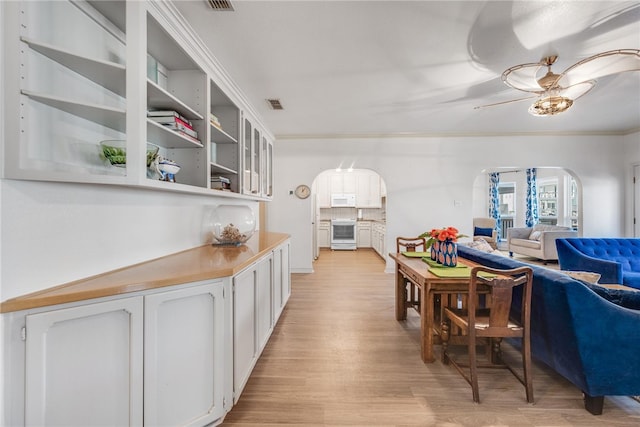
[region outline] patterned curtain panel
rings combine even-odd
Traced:
[[[526,203],[526,215],[525,222],[527,227],[533,227],[537,223],[539,218],[538,213],[537,181],[537,173],[536,168],[528,168],[526,171],[527,184]]]
[[[499,193],[498,189],[500,181],[500,174],[496,172],[489,174],[490,181],[489,192],[489,197],[490,201],[489,206],[489,216],[496,220],[496,230],[498,238],[501,236],[501,228],[500,205]]]

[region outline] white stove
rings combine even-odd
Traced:
[[[331,221],[331,250],[356,250],[356,219],[335,219]]]

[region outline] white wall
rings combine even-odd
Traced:
[[[625,209],[626,179],[630,163],[640,161],[640,155],[636,136],[565,136],[427,137],[335,139],[277,140],[274,147],[275,192],[273,201],[269,206],[269,229],[290,233],[292,237],[291,264],[293,272],[312,272],[311,199],[300,200],[287,193],[298,184],[305,183],[310,185],[319,172],[337,167],[340,163],[373,170],[379,173],[387,184],[387,248],[391,247],[397,235],[416,235],[433,227],[456,226],[465,234],[471,234],[474,199],[474,181],[482,171],[503,167],[561,167],[573,172],[582,183],[584,236],[624,236],[627,232],[628,213]],[[391,271],[392,263],[387,261],[387,271]]]
[[[0,232],[2,248],[0,288],[0,301],[13,297],[202,245],[211,242],[211,237],[204,228],[211,210],[219,204],[243,204],[251,206],[258,220],[258,203],[253,201],[99,185],[0,180]]]

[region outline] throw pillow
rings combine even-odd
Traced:
[[[569,271],[561,270],[561,272],[575,279],[576,279],[593,284],[597,284],[600,278],[601,278],[601,274],[593,272],[579,271]]]
[[[474,236],[483,236],[492,237],[493,235],[493,230],[492,228],[488,228],[474,227]]]
[[[529,240],[533,240],[540,241],[540,240],[542,236],[542,232],[540,231],[534,231],[530,234],[529,239]]]
[[[481,238],[468,243],[468,246],[475,249],[485,252],[491,253],[495,250],[485,240]]]

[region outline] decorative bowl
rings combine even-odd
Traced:
[[[247,242],[254,233],[256,224],[253,212],[249,206],[243,205],[220,205],[212,211],[210,221],[211,232],[213,237],[213,244],[220,245],[239,245]]]
[[[118,167],[126,167],[126,140],[105,140],[100,142],[102,157],[109,161],[111,165]],[[151,143],[147,143],[147,167],[150,167],[157,156],[159,151],[159,147]]]

